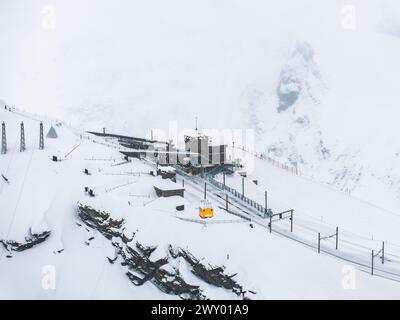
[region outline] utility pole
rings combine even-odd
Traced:
[[[271,234],[272,232],[272,215],[270,215],[269,230]]]
[[[320,245],[321,237],[320,233],[318,233],[318,253],[320,253]]]
[[[167,142],[166,147],[166,161],[168,165],[170,164],[169,159],[170,144],[171,143]]]
[[[6,135],[6,131],[5,124],[3,121],[2,126],[2,141],[1,154],[6,154],[7,152],[7,148]]]
[[[204,199],[206,199],[207,189],[207,184],[205,181],[204,186]]]
[[[225,189],[225,184],[226,186],[225,181],[225,171],[223,171],[223,189]]]
[[[228,194],[226,194],[226,211],[228,211]]]
[[[182,185],[183,189],[185,185],[185,180],[183,178],[182,180]]]
[[[233,140],[232,143],[232,160],[233,164],[235,160],[234,152],[235,144]]]
[[[267,191],[265,191],[265,214],[264,219],[266,217],[268,210],[267,194]]]
[[[292,208],[291,213],[291,218],[290,216],[291,224],[291,232],[293,232],[293,211],[294,211]]]
[[[43,129],[43,124],[44,123],[40,122],[40,134],[39,149],[42,150],[44,149],[44,144]]]
[[[384,264],[384,260],[385,250],[385,244],[383,240],[382,245],[382,264]]]
[[[371,275],[375,274],[374,273],[374,250],[372,250],[371,259]]]
[[[242,177],[242,196],[244,197],[245,196],[244,191],[244,177]]]
[[[26,150],[25,141],[24,127],[24,123],[22,122],[21,121],[21,125],[20,142],[20,152],[24,152]]]
[[[339,228],[337,226],[336,228],[336,250],[338,250],[338,232]]]

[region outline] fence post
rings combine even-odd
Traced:
[[[223,171],[223,189],[225,189],[225,183],[226,185],[225,180],[225,171]]]
[[[182,185],[183,189],[185,185],[185,182],[183,178],[182,180]]]
[[[375,274],[374,273],[374,250],[372,250],[371,259],[371,275]]]
[[[336,227],[336,250],[338,250],[338,227]]]
[[[320,242],[321,238],[320,233],[318,233],[318,253],[320,253]]]
[[[385,248],[384,244],[385,244],[383,240],[382,245],[382,264],[384,264],[384,258],[385,252]]]

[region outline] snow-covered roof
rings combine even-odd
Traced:
[[[170,190],[186,190],[182,186],[176,183],[175,183],[169,179],[163,179],[159,178],[154,184],[154,188],[155,187],[163,191]]]
[[[174,167],[170,166],[159,166],[158,169],[164,172],[174,172],[177,170]]]

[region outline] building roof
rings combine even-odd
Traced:
[[[168,179],[163,179],[159,178],[154,184],[154,187],[162,191],[175,190],[186,190],[182,186]]]
[[[170,166],[165,166],[159,165],[158,170],[159,170],[163,172],[176,172],[176,169],[174,167]]]

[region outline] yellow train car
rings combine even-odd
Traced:
[[[199,208],[199,215],[202,219],[211,218],[214,216],[214,210],[211,204],[208,200],[202,200],[201,204]]]

